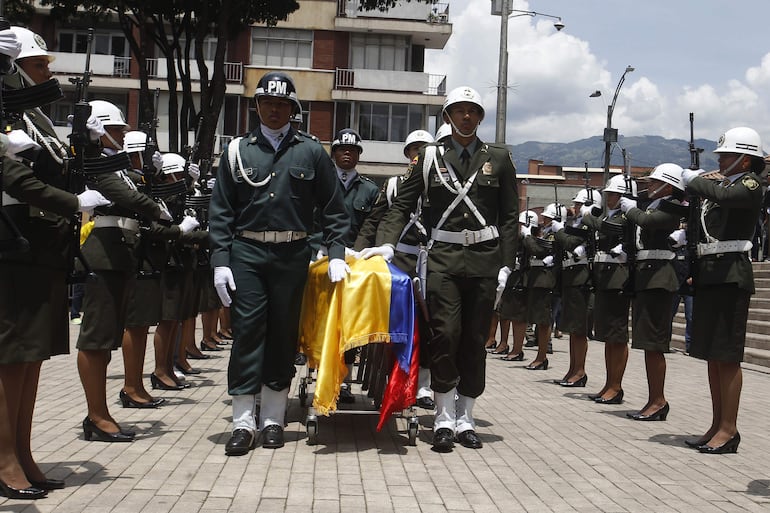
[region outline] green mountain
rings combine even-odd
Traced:
[[[517,169],[522,171],[527,169],[529,159],[541,160],[546,164],[559,165],[567,167],[582,167],[586,161],[590,167],[602,167],[604,163],[604,143],[599,135],[589,138],[567,143],[545,143],[532,141],[510,146]],[[625,148],[630,160],[631,165],[651,167],[664,162],[672,162],[688,168],[690,164],[689,142],[681,139],[668,139],[658,136],[644,136],[628,137],[620,136],[617,144],[612,146],[611,163],[619,166],[623,164],[622,152],[621,148]],[[711,152],[717,147],[715,142],[697,138],[695,143],[698,148],[705,148],[700,157],[700,164],[703,169],[710,170],[718,169],[716,155]]]

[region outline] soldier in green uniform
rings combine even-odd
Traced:
[[[312,230],[314,209],[318,208],[323,227],[324,243],[328,249],[330,281],[343,280],[349,271],[344,261],[344,239],[350,228],[334,166],[321,144],[289,127],[290,116],[301,108],[292,78],[282,72],[269,72],[258,81],[255,100],[261,123],[259,128],[250,134],[234,139],[224,151],[210,205],[211,264],[214,269],[214,282],[224,306],[231,306],[234,338],[228,372],[228,390],[233,399],[233,433],[225,448],[227,455],[244,455],[253,447],[257,425],[254,418],[256,394],[261,394],[260,427],[263,447],[275,448],[284,446],[283,427],[289,387],[295,372],[294,361],[297,345],[301,302],[311,254],[306,235]],[[231,300],[228,288],[236,293]]]
[[[504,285],[515,264],[518,222],[518,197],[513,160],[505,147],[483,143],[475,133],[485,114],[480,95],[471,87],[459,87],[449,92],[443,108],[443,119],[452,124],[452,135],[441,142],[425,146],[402,184],[395,202],[385,216],[378,239],[379,246],[362,251],[362,257],[380,255],[388,260],[392,259],[402,231],[422,195],[425,225],[429,233],[427,275],[427,301],[433,335],[431,342],[431,381],[436,407],[432,448],[437,451],[452,451],[455,436],[464,447],[482,448],[482,439],[476,434],[472,411],[475,399],[483,393],[485,382],[485,345],[498,282]]]
[[[638,412],[626,414],[633,420],[646,421],[665,420],[669,412],[669,406],[664,393],[666,366],[665,353],[670,351],[671,325],[670,314],[675,294],[679,287],[675,266],[676,255],[671,249],[669,235],[678,228],[683,211],[681,201],[684,197],[684,185],[682,181],[682,168],[676,164],[667,163],[656,166],[649,178],[648,199],[652,201],[644,210],[637,208],[635,200],[624,197],[620,199],[620,208],[632,226],[637,227],[634,231],[637,248],[635,259],[634,295],[632,309],[632,348],[645,350],[645,365],[648,384],[648,401]]]
[[[685,442],[703,453],[717,454],[737,452],[740,436],[737,429],[737,416],[742,385],[742,373],[740,363],[743,357],[749,302],[754,289],[752,266],[749,258],[750,242],[762,203],[762,192],[759,175],[765,168],[761,139],[756,131],[747,127],[739,127],[728,130],[720,137],[715,153],[719,154],[719,170],[726,180],[720,185],[698,176],[698,172],[686,169],[682,175],[688,191],[705,199],[700,209],[701,218],[689,222],[700,222],[701,232],[697,247],[698,258],[693,273],[693,284],[695,288],[691,356],[708,361],[708,373],[712,404],[712,424],[706,432],[696,440]]]

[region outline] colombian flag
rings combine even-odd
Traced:
[[[408,275],[380,257],[365,260],[347,256],[346,260],[352,272],[344,281],[332,284],[327,277],[328,259],[324,258],[311,264],[303,299],[300,333],[300,346],[308,358],[308,365],[318,370],[313,405],[320,414],[327,415],[335,410],[340,387],[347,373],[344,357],[344,351],[371,343],[391,343],[395,361],[390,380],[384,393],[379,430],[391,412],[408,407],[415,402],[417,363],[414,316],[415,307],[411,281]]]

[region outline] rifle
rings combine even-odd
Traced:
[[[524,283],[526,274],[529,269],[529,258],[524,244],[520,243],[519,246],[520,250],[517,256],[519,259],[519,272],[517,280],[514,286],[514,290],[522,290],[526,288]],[[526,198],[525,223],[525,227],[531,227],[531,218],[529,214],[529,204],[530,198],[528,195]]]
[[[70,149],[72,157],[66,161],[67,190],[74,194],[80,194],[85,188],[85,156],[86,148],[91,144],[89,131],[86,125],[92,109],[87,100],[87,90],[91,80],[90,60],[93,46],[94,32],[93,28],[88,28],[85,68],[82,77],[70,78],[70,82],[75,85],[75,100],[72,123],[72,131],[69,136],[70,142]],[[81,283],[87,279],[95,279],[95,275],[85,258],[80,247],[80,233],[82,221],[82,214],[78,212],[73,215],[71,222],[71,247],[70,270],[68,276],[68,283]],[[76,270],[76,260],[82,265],[83,271]]]
[[[696,277],[698,260],[697,247],[700,237],[701,202],[700,198],[691,191],[688,191],[689,198],[686,234],[687,236],[687,248],[689,275],[692,283],[688,284],[686,279],[680,286],[680,294],[685,295],[694,296],[695,292],[694,285]],[[694,135],[694,113],[689,113],[690,133],[690,140],[688,146],[691,161],[689,168],[693,170],[700,170],[700,153],[704,151],[703,148],[697,148],[695,144]]]
[[[635,268],[637,247],[636,236],[637,226],[630,222],[627,218],[623,233],[624,240],[623,245],[627,258],[628,278],[624,286],[622,293],[627,296],[633,297],[635,290]],[[633,198],[633,183],[630,164],[625,148],[623,150],[625,187],[626,191],[622,196]]]
[[[593,189],[590,184],[590,181],[588,167],[588,163],[585,161],[584,184],[587,196],[586,200],[584,203],[585,206],[590,206],[594,204],[593,195]]]

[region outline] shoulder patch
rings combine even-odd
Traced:
[[[746,175],[741,179],[741,183],[748,189],[752,191],[758,189],[759,185],[758,181],[750,175]]]
[[[410,163],[407,168],[403,176],[404,180],[408,179],[411,175],[418,160],[418,157],[415,157]]]

